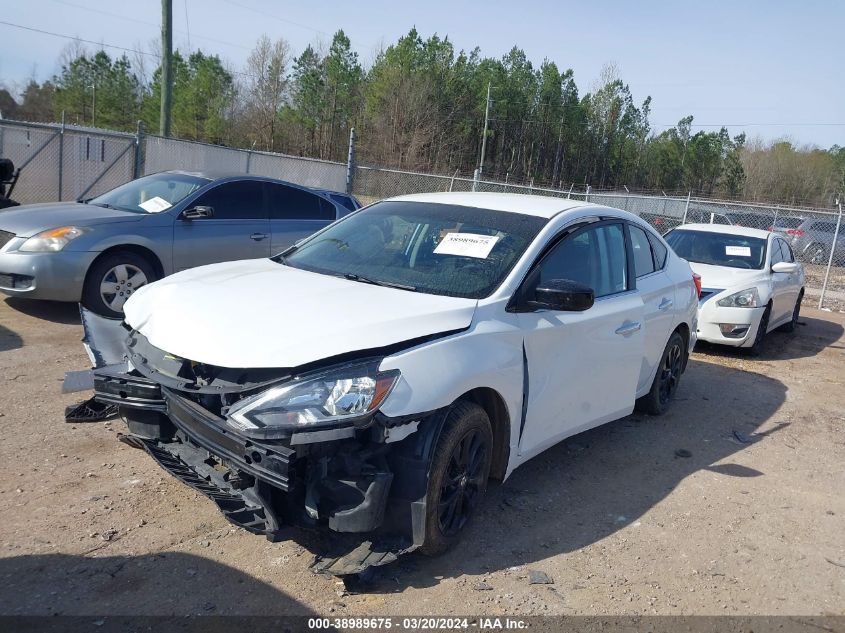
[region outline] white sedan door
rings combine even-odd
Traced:
[[[769,321],[770,325],[782,322],[788,318],[792,313],[799,289],[796,280],[796,273],[780,273],[771,271],[771,266],[784,261],[788,261],[791,257],[791,252],[779,238],[774,237],[770,238],[770,263],[767,272],[771,275],[772,293],[772,310]]]
[[[663,354],[666,343],[676,324],[674,285],[665,273],[666,248],[656,240],[648,236],[645,230],[629,223],[629,232],[631,240],[637,289],[643,303],[644,311],[643,321],[645,332],[645,344],[637,387],[638,393],[649,385]],[[654,248],[663,249],[656,252]]]
[[[571,279],[595,289],[596,301],[591,308],[582,312],[571,312],[544,310],[519,315],[521,327],[525,332],[524,345],[528,372],[527,397],[524,425],[521,429],[519,454],[526,457],[536,454],[566,437],[630,413],[633,409],[638,378],[644,351],[643,303],[638,292],[628,290],[633,284],[629,277],[623,223],[611,221],[588,225],[565,237],[540,262],[540,285],[550,279]]]

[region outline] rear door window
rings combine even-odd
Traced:
[[[650,243],[644,230],[634,225],[629,225],[629,229],[634,257],[634,265],[637,279],[655,271],[654,259]]]
[[[326,220],[335,220],[335,206],[327,200],[313,193],[294,187],[268,183],[270,219]]]

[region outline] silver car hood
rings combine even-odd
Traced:
[[[127,212],[94,205],[72,202],[57,202],[59,203],[36,204],[13,207],[0,211],[0,230],[10,232],[20,237],[30,237],[42,231],[68,225],[87,226],[118,222],[138,222],[148,214]]]

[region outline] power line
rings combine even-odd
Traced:
[[[223,0],[227,3],[270,18],[280,22],[300,27],[323,35],[330,36],[331,34],[321,30],[301,23],[277,16],[273,14],[249,6],[233,0]]]
[[[131,17],[73,3],[66,0],[53,0],[53,2],[75,8],[122,20],[154,27],[158,30],[159,24]],[[219,39],[220,38],[205,36],[195,33],[192,37],[204,40],[217,43],[239,48],[245,50],[251,50],[247,46]],[[191,34],[189,29],[187,33],[190,47],[190,40]],[[174,32],[182,33],[182,31],[174,29]],[[186,24],[187,22],[187,4],[186,6]]]
[[[109,48],[154,58],[159,59],[159,55],[152,53],[132,48],[125,47],[68,35],[45,30],[0,20],[0,25],[3,25],[28,31],[60,38],[69,40],[82,42],[103,48]],[[226,70],[230,73],[260,80],[260,76],[246,72],[234,70]]]

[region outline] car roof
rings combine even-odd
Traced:
[[[766,239],[772,234],[768,231],[734,225],[710,224],[700,224],[693,223],[682,225],[676,228],[681,229],[725,234]]]
[[[247,179],[291,185],[315,192],[320,193],[330,193],[330,190],[309,187],[305,185],[268,176],[244,172],[216,170],[165,170],[156,173],[166,173],[186,175],[196,177],[207,179],[214,182],[230,179]]]
[[[549,219],[564,211],[586,207],[604,208],[598,205],[559,197],[519,194],[479,192],[443,192],[439,193],[427,193],[406,195],[390,198],[391,201],[418,202],[470,207],[529,215]]]

